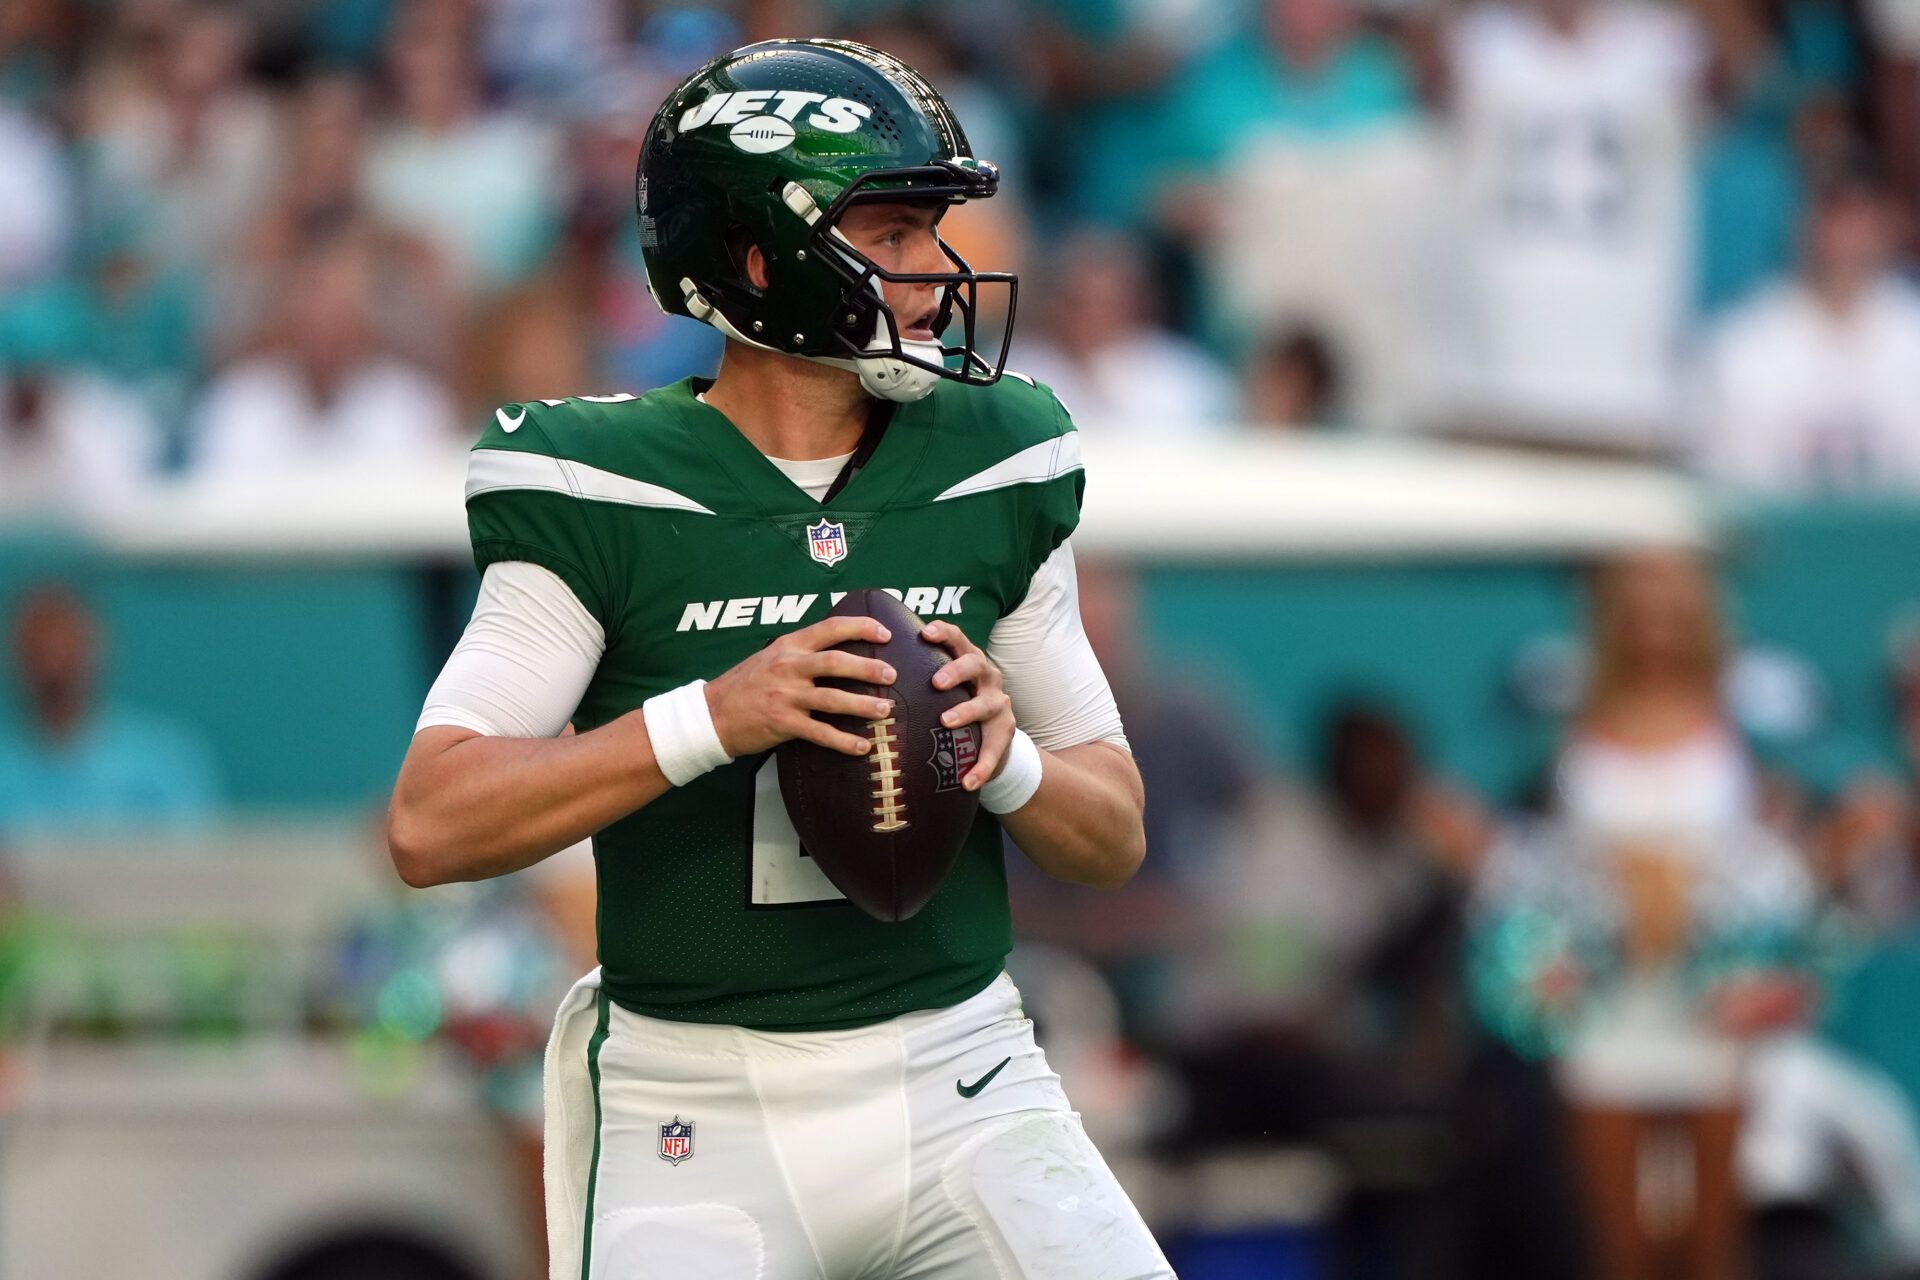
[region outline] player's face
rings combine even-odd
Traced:
[[[951,263],[941,249],[935,228],[942,208],[937,206],[886,203],[853,205],[839,220],[838,227],[855,248],[885,270],[902,273],[931,273],[951,270]],[[884,297],[899,321],[903,340],[932,342],[937,336],[931,328],[941,300],[937,286],[929,284],[906,284],[881,281]]]

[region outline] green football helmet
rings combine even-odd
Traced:
[[[857,251],[836,225],[854,203],[925,202],[946,206],[995,194],[1000,179],[995,165],[970,157],[966,136],[946,101],[917,72],[880,50],[843,40],[771,40],[736,50],[698,70],[669,95],[650,124],[638,164],[636,200],[650,292],[664,311],[700,319],[742,343],[855,371],[870,394],[899,402],[920,399],[942,378],[978,385],[994,383],[1003,373],[1017,295],[1016,276],[976,271],[942,239],[939,244],[954,269],[935,273],[892,273]],[[905,340],[901,323],[882,295],[881,282],[935,284],[940,301],[932,341]],[[1005,319],[997,356],[988,360],[977,347],[981,285],[1006,287]],[[758,246],[766,261],[767,288],[756,288],[747,273],[747,249]],[[961,341],[953,346],[945,337],[958,317]]]

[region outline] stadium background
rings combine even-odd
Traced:
[[[405,893],[384,866],[379,811],[425,689],[473,598],[459,500],[463,448],[496,403],[647,387],[713,367],[716,336],[653,310],[629,217],[635,140],[668,86],[717,51],[776,34],[847,33],[900,53],[946,90],[1005,193],[946,224],[976,265],[1019,269],[1025,286],[1012,363],[1057,387],[1088,440],[1085,607],[1149,782],[1151,855],[1137,883],[1111,897],[1016,878],[1020,979],[1067,1086],[1187,1277],[1884,1277],[1920,1269],[1920,835],[1913,808],[1920,735],[1920,305],[1909,285],[1920,182],[1920,6],[1909,0],[1518,0],[1013,0],[675,5],[623,0],[5,0],[0,5],[0,597],[10,647],[0,699],[0,1277],[139,1275],[157,1280],[507,1279],[537,1274],[537,1051],[555,995],[581,967],[592,893],[577,856],[491,886]]]

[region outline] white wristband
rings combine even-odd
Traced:
[[[664,776],[675,786],[681,786],[732,760],[721,744],[704,694],[705,680],[698,680],[645,700],[642,709],[654,755]]]
[[[985,784],[979,792],[981,806],[993,814],[1007,814],[1019,809],[1030,800],[1041,784],[1043,769],[1043,758],[1039,749],[1025,731],[1016,728],[1006,754],[1005,763],[998,777]]]

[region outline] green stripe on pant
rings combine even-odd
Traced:
[[[610,1002],[606,991],[597,992],[597,1018],[595,1031],[589,1043],[587,1054],[594,1106],[594,1139],[586,1194],[582,1241],[581,1280],[591,1280],[592,1246],[595,1192],[601,1146],[602,1110],[599,1059],[602,1047],[608,1035],[610,1020]]]

